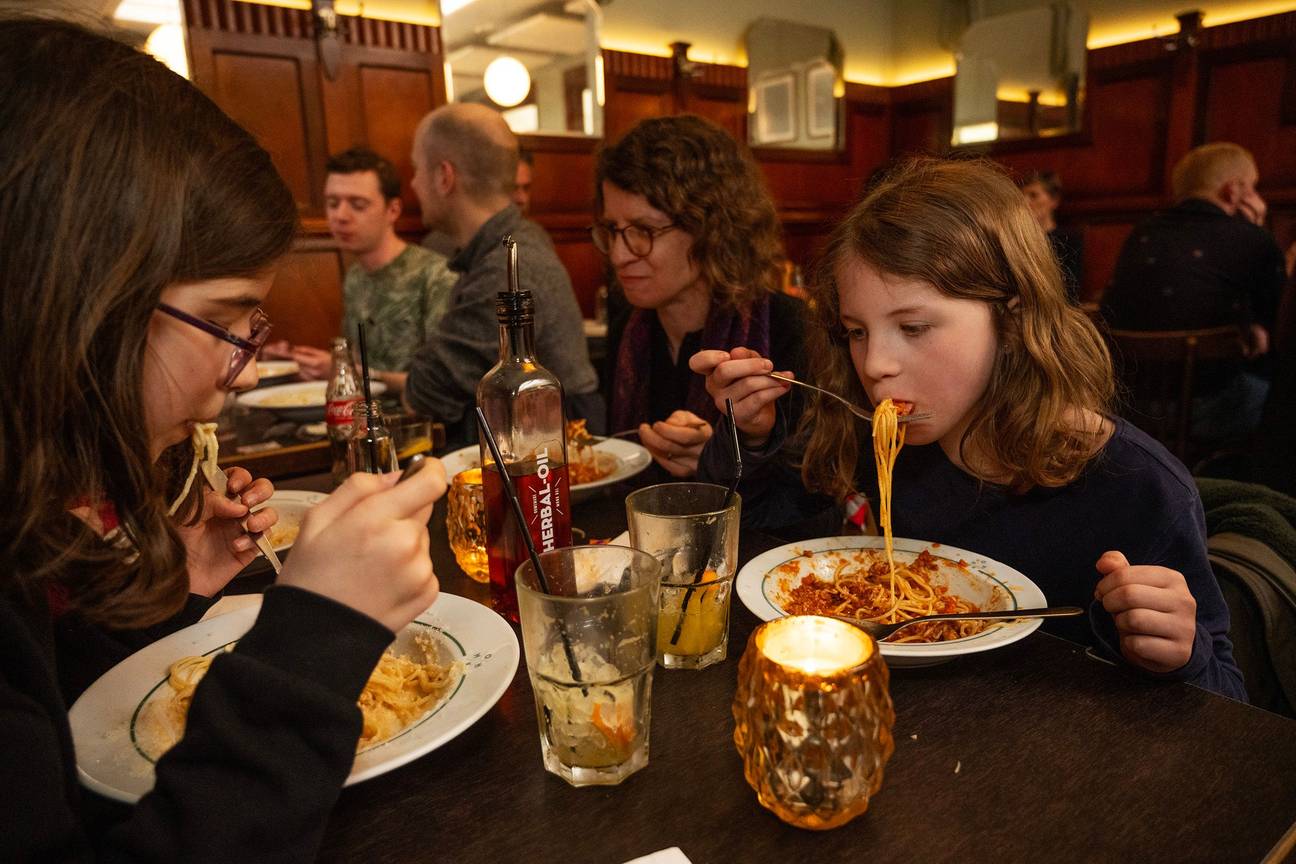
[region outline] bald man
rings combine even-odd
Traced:
[[[1168,331],[1236,325],[1251,357],[1266,354],[1285,277],[1284,259],[1272,236],[1262,227],[1267,207],[1256,190],[1259,174],[1251,153],[1234,143],[1218,142],[1195,147],[1177,163],[1171,177],[1177,205],[1145,220],[1134,228],[1122,249],[1111,284],[1103,296],[1103,315],[1112,328],[1143,331]],[[1242,436],[1256,427],[1268,384],[1243,363],[1219,364],[1200,370],[1198,397],[1193,414],[1194,437],[1209,440]]]
[[[542,228],[525,219],[512,201],[518,161],[517,139],[497,112],[479,104],[453,103],[433,111],[422,120],[416,132],[412,155],[415,171],[412,186],[418,196],[425,226],[449,236],[458,250],[448,264],[459,276],[451,290],[448,308],[431,337],[412,362],[403,396],[409,408],[446,424],[448,444],[476,442],[473,412],[477,383],[499,359],[499,327],[495,311],[495,293],[507,290],[504,235],[511,235],[518,245],[519,287],[532,292],[535,303],[535,340],[537,359],[563,383],[568,419],[587,418],[590,429],[603,430],[606,413],[586,346],[581,315],[570,280]]]

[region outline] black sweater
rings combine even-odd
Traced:
[[[1094,565],[1106,550],[1121,550],[1132,564],[1159,565],[1181,571],[1197,604],[1197,633],[1189,663],[1165,677],[1189,682],[1239,700],[1246,700],[1241,674],[1233,660],[1228,611],[1207,558],[1205,517],[1196,486],[1185,468],[1158,443],[1124,420],[1116,419],[1113,436],[1076,481],[1062,488],[1036,488],[1019,495],[980,482],[951,463],[938,444],[905,447],[897,460],[893,480],[893,535],[959,547],[986,556],[1019,570],[1039,586],[1050,604],[1089,607],[1089,618],[1046,619],[1046,630],[1093,647],[1120,661],[1119,643],[1112,618],[1092,596],[1099,577]],[[764,452],[744,454],[743,524],[773,533],[833,504],[821,496],[811,496],[777,455],[787,427],[780,425]],[[719,431],[703,453],[698,476],[704,479],[724,478],[727,459],[713,444],[722,437]],[[877,486],[873,460],[864,456],[857,484],[876,508]]]
[[[208,862],[310,861],[315,858],[327,817],[351,768],[362,722],[356,699],[393,633],[369,617],[308,591],[279,586],[268,591],[255,624],[233,651],[217,658],[196,691],[183,740],[157,762],[155,787],[116,823],[102,822],[103,801],[80,789],[66,705],[58,686],[56,638],[48,608],[0,597],[0,740],[4,740],[0,784],[10,792],[0,825],[0,861],[109,861]]]

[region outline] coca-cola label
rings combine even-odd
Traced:
[[[361,400],[357,397],[331,400],[326,403],[325,414],[326,423],[330,426],[352,425],[355,405]]]

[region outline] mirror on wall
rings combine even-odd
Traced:
[[[1057,2],[1011,13],[972,21],[962,35],[956,52],[953,145],[1052,136],[1080,131],[1089,15],[1070,2]]]
[[[599,47],[601,12],[594,0],[441,0],[442,37],[447,67],[447,87],[450,101],[483,103],[500,111],[515,133],[602,136],[602,63]]]
[[[839,41],[831,29],[771,18],[759,18],[746,30],[745,39],[748,62],[748,117],[749,143],[753,146],[823,150],[834,150],[843,147],[842,106],[844,92],[843,53]]]

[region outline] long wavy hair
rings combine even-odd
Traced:
[[[602,185],[605,180],[630,193],[641,195],[694,239],[688,254],[712,289],[712,301],[725,308],[739,309],[780,288],[784,258],[780,223],[761,171],[748,150],[716,124],[693,114],[643,119],[614,144],[599,151],[595,177],[595,213],[601,216],[604,209]]]
[[[88,618],[110,626],[144,626],[176,612],[188,590],[186,555],[168,512],[169,463],[187,463],[187,443],[155,465],[151,461],[142,385],[149,321],[163,289],[170,284],[260,274],[290,248],[297,222],[294,201],[261,146],[205,96],[146,54],[70,24],[31,19],[0,21],[0,194],[0,376],[6,391],[0,414],[0,484],[6,500],[0,516],[0,590],[38,596],[54,585]],[[113,548],[67,511],[78,502],[112,503],[131,549]]]
[[[1017,187],[1000,168],[988,162],[914,158],[900,162],[874,183],[833,233],[811,288],[814,323],[807,330],[807,351],[812,381],[865,405],[868,399],[853,367],[841,319],[836,273],[862,262],[885,274],[924,281],[946,296],[988,303],[999,343],[990,382],[960,442],[960,455],[975,454],[993,479],[1019,492],[1034,486],[1061,486],[1075,480],[1100,446],[1102,431],[1083,421],[1085,411],[1108,414],[1114,394],[1113,364],[1103,339],[1086,315],[1067,301],[1058,264],[1047,239],[1031,215]],[[802,474],[809,488],[839,497],[853,489],[861,452],[871,453],[868,428],[830,400],[818,400],[803,416],[800,433],[804,446]]]

